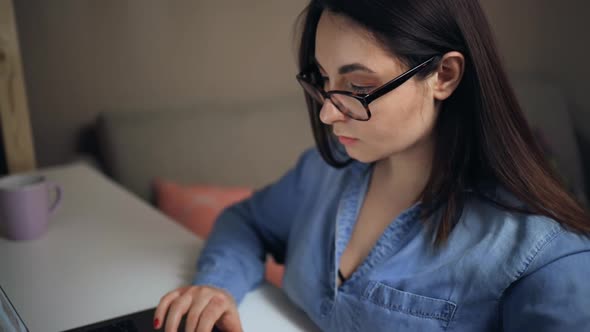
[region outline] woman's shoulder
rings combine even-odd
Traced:
[[[556,220],[548,216],[544,215],[514,211],[506,208],[496,202],[506,205],[522,209],[526,209],[527,205],[504,187],[496,184],[486,186],[482,194],[477,194],[469,195],[466,199],[463,221],[471,224],[475,223],[487,233],[499,233],[506,232],[518,234],[519,237],[530,238],[540,241],[546,240],[561,233],[570,234],[578,234],[565,227]],[[581,239],[586,239],[586,236],[582,236]]]
[[[316,147],[310,147],[303,152],[299,157],[297,164],[297,168],[305,170],[312,169],[319,171],[325,171],[330,169],[332,167],[325,162],[320,153]]]
[[[508,210],[486,199],[472,197],[466,201],[464,213],[459,225],[459,229],[474,234],[477,238],[472,240],[477,241],[495,249],[489,254],[500,255],[506,264],[511,265],[515,274],[521,277],[550,262],[566,256],[582,252],[590,252],[590,235],[581,234],[566,227],[554,219],[544,215],[521,213]],[[512,206],[527,207],[521,201],[504,188],[500,186],[496,186],[493,191],[493,198]]]
[[[510,211],[476,195],[471,195],[467,198],[463,216],[449,239],[449,245],[463,262],[470,262],[461,266],[468,271],[480,289],[488,289],[501,304],[504,326],[520,327],[513,330],[534,330],[541,326],[564,326],[588,321],[587,309],[589,304],[590,287],[587,281],[587,277],[590,270],[590,240],[588,236],[569,229],[556,220],[544,215],[529,214]],[[498,187],[493,192],[493,198],[513,206],[526,207],[523,203],[505,189]],[[457,248],[457,243],[463,243],[462,247]]]

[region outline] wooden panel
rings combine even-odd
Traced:
[[[13,0],[0,0],[0,121],[7,166],[9,173],[33,170],[36,166],[29,114],[23,75],[22,63],[21,59],[14,13]]]

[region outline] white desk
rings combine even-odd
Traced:
[[[47,233],[39,239],[25,242],[15,242],[0,238],[0,283],[30,330],[44,332],[61,331],[156,306],[161,296],[173,288],[190,283],[195,270],[196,260],[204,242],[86,164],[79,163],[38,171],[62,186],[64,194],[62,204],[52,219]],[[292,305],[280,289],[265,284],[245,297],[239,309],[244,331],[312,331],[317,330],[304,313]]]

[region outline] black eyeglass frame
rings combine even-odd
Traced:
[[[369,104],[378,98],[390,92],[400,86],[422,70],[438,57],[434,56],[412,68],[379,87],[373,91],[367,94],[360,94],[348,91],[337,90],[326,91],[312,80],[313,73],[318,73],[316,65],[303,71],[296,75],[296,78],[303,88],[305,92],[309,94],[304,85],[307,84],[313,88],[325,99],[330,99],[332,102],[341,113],[352,119],[359,121],[368,121],[371,117],[371,112],[369,108]],[[359,101],[365,109],[367,114],[367,118],[356,118],[347,113],[343,112],[331,98],[331,96],[336,94],[345,95],[353,98]]]

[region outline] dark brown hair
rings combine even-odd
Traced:
[[[432,56],[458,51],[465,56],[465,71],[461,82],[453,94],[444,102],[435,129],[436,145],[430,178],[421,195],[423,207],[422,221],[437,213],[441,217],[431,224],[436,245],[444,243],[463,212],[466,189],[473,189],[478,196],[513,212],[544,215],[554,219],[567,228],[586,235],[590,234],[590,219],[584,209],[565,188],[545,159],[520,108],[497,53],[494,38],[484,13],[477,0],[393,0],[387,1],[333,0],[312,0],[300,17],[299,69],[303,70],[314,63],[316,30],[321,13],[325,10],[348,17],[368,30],[384,48],[409,68]],[[350,162],[343,149],[335,140],[329,127],[321,122],[318,115],[321,105],[306,95],[310,119],[317,147],[324,160],[334,167],[344,167]],[[494,198],[480,191],[477,185],[482,180],[500,184],[526,206],[517,206]],[[438,61],[420,73],[418,78],[424,78],[437,69]]]

